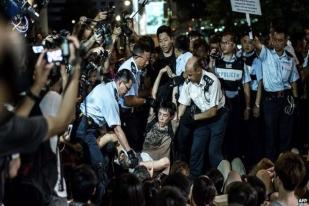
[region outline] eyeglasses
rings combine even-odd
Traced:
[[[132,88],[130,87],[129,87],[123,82],[122,82],[127,90],[128,91]]]

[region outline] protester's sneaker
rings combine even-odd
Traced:
[[[224,178],[224,182],[226,181],[229,174],[231,170],[231,166],[229,161],[227,160],[222,160],[219,164],[217,168],[220,171]]]
[[[234,171],[239,172],[237,173],[241,176],[246,175],[246,170],[241,159],[237,157],[238,158],[234,158],[231,163],[232,169]]]

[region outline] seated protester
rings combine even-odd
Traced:
[[[228,205],[231,206],[257,206],[257,193],[252,186],[251,187],[248,183],[240,182],[234,182],[230,184],[227,189],[228,199]]]
[[[266,188],[264,184],[258,177],[254,176],[247,176],[246,178],[245,176],[245,181],[256,190],[257,194],[257,204],[258,206],[262,206],[268,203],[269,202],[265,202],[266,200]]]
[[[162,103],[159,107],[158,117],[154,113],[149,116],[148,122],[145,134],[145,140],[143,145],[143,149],[139,157],[140,161],[139,164],[144,166],[150,171],[157,172],[159,171],[167,175],[169,174],[170,166],[170,149],[172,141],[174,137],[174,131],[171,122],[174,116],[175,112],[175,105],[170,102],[168,103]],[[118,160],[121,166],[126,168],[130,166],[127,162],[127,156],[124,151],[120,144],[117,148],[118,152]],[[104,146],[108,142],[118,140],[113,138],[113,134],[109,134],[104,136],[100,138],[99,143],[100,147]]]
[[[153,168],[154,172],[163,170],[163,173],[168,174],[170,167],[170,149],[172,141],[174,137],[174,131],[171,122],[174,117],[175,111],[175,106],[172,102],[163,103],[159,106],[158,115],[153,114],[149,116],[145,134],[145,140],[143,145],[143,149],[141,155],[142,162],[138,164],[143,165],[149,169]],[[146,159],[145,156],[149,156],[151,158]]]
[[[111,197],[110,201],[108,205],[117,206],[145,206],[145,200],[142,185],[138,178],[135,175],[131,174],[123,174],[123,175],[116,179],[111,190]]]
[[[305,165],[303,161],[299,155],[289,152],[280,155],[278,159],[275,164],[275,173],[276,171],[275,183],[278,187],[279,191],[279,198],[270,205],[275,206],[292,206],[299,205],[298,197],[295,196],[295,191],[302,181],[305,176],[306,170]]]
[[[192,189],[191,200],[191,206],[202,206],[209,205],[211,206],[215,204],[213,202],[217,192],[216,193],[216,188],[213,182],[209,177],[205,176],[201,176],[194,180],[194,181]]]
[[[95,173],[92,168],[86,165],[81,165],[74,170],[73,175],[71,181],[71,188],[73,201],[69,203],[69,206],[89,206],[93,205],[90,200],[91,200],[95,193],[95,189],[97,184],[97,177]]]
[[[151,206],[155,200],[155,196],[157,195],[161,187],[161,182],[159,180],[155,179],[149,179],[144,181],[143,182],[143,188],[146,204],[146,206]]]
[[[221,172],[217,169],[215,168],[213,168],[209,170],[206,173],[206,174],[213,182],[215,186],[217,191],[217,195],[223,194],[222,193],[224,182],[224,177]]]
[[[179,173],[175,173],[177,174],[169,175],[167,176],[164,181],[162,185],[163,186],[172,186],[178,188],[183,196],[186,200],[189,200],[190,191],[192,183],[191,182],[189,178]]]
[[[155,197],[154,206],[186,206],[186,199],[181,193],[178,188],[169,186],[166,186],[162,188]]]

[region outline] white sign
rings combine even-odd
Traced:
[[[140,35],[147,35],[156,34],[156,31],[158,27],[164,24],[164,7],[165,1],[163,0],[157,0],[154,2],[150,2],[145,5],[144,11],[141,15],[137,13],[134,17],[135,23],[135,31]],[[139,10],[140,6],[139,1],[146,1],[144,0],[133,0],[133,12],[131,16],[136,13],[135,12]]]
[[[232,11],[237,12],[252,14],[256,15],[260,15],[262,14],[261,11],[260,1],[258,0],[231,0],[232,10]]]

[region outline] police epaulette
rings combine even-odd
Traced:
[[[213,84],[214,80],[206,75],[204,75],[203,78],[206,83],[205,87],[204,88],[204,92],[208,91],[210,86]]]
[[[289,57],[294,58],[294,57],[289,51],[285,50],[286,53]]]

